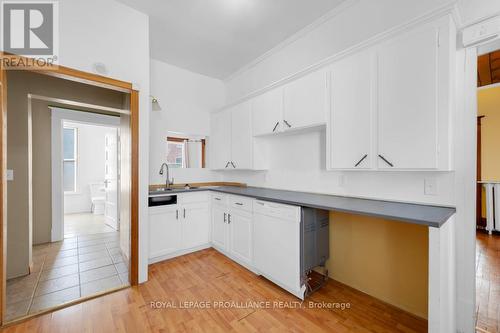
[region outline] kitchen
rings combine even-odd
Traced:
[[[169,1],[104,0],[95,10],[75,0],[61,3],[62,65],[101,75],[101,84],[108,76],[126,81],[137,98],[138,115],[131,112],[132,146],[130,212],[121,213],[130,220],[130,287],[53,312],[74,311],[75,330],[92,329],[151,331],[159,330],[220,331],[474,332],[494,332],[499,322],[494,298],[485,310],[482,295],[476,295],[476,275],[487,267],[476,267],[475,183],[477,56],[498,45],[500,6],[488,0],[480,4],[468,0],[382,1],[353,0],[283,1],[263,2],[259,0]],[[28,329],[37,325],[58,329],[58,315],[46,314],[11,328]],[[67,24],[81,15],[94,18],[90,34],[83,24]],[[80,44],[90,49],[85,56],[75,52]],[[97,35],[100,52],[88,36]]]

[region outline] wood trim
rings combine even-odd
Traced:
[[[64,79],[101,87],[124,92],[131,93],[133,89],[132,83],[127,82],[103,76],[59,65],[48,68],[32,67],[19,67],[19,70],[28,70],[34,72]],[[29,58],[21,56],[10,54],[4,52],[0,52],[0,58],[8,58],[20,62],[27,62]],[[1,61],[0,65],[4,63]]]
[[[122,92],[130,94],[131,130],[131,143],[132,147],[131,156],[131,220],[130,279],[131,285],[138,285],[138,272],[139,240],[138,235],[139,211],[139,182],[138,178],[139,170],[139,92],[133,89],[132,83],[130,83],[62,66],[58,66],[49,70],[42,70],[35,68],[23,68],[26,70],[46,75],[60,78],[72,81]],[[6,230],[7,226],[6,209],[6,189],[7,191],[6,178],[7,159],[6,150],[6,137],[7,89],[7,77],[5,69],[0,66],[0,138],[1,142],[0,147],[0,183],[1,187],[0,194],[0,294],[0,326],[3,325],[3,320],[5,312],[6,300],[5,296],[6,292]],[[0,52],[0,58],[6,57],[6,53]],[[10,56],[12,57],[23,58],[22,56]]]
[[[6,179],[7,157],[7,129],[6,125],[7,99],[7,78],[6,71],[0,67],[0,141],[0,212],[0,325],[3,325],[3,319],[6,308],[6,265],[7,221],[7,184]]]
[[[139,249],[138,245],[139,241],[139,190],[139,91],[133,90],[130,96],[130,102],[131,120],[130,124],[131,128],[131,190],[131,240],[130,271],[130,281],[131,285],[138,285],[139,278],[138,274],[139,254]]]

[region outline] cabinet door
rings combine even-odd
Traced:
[[[212,230],[211,235],[212,239],[212,243],[217,247],[224,250],[226,249],[227,237],[227,215],[225,207],[220,205],[212,205]]]
[[[230,160],[231,148],[231,113],[227,110],[212,115],[211,122],[211,139],[209,143],[211,156],[211,169],[224,169]]]
[[[253,169],[253,151],[252,147],[253,143],[250,102],[247,102],[232,108],[231,113],[232,122],[231,133],[231,161],[235,164],[230,166],[239,169]]]
[[[236,258],[248,264],[252,264],[252,234],[253,232],[252,215],[248,213],[231,210],[228,220],[230,235],[230,253]]]
[[[186,204],[181,207],[180,215],[182,213],[182,249],[188,249],[210,243],[209,242],[209,214],[208,203],[194,203],[192,204]]]
[[[378,54],[378,127],[378,168],[419,169],[432,169],[437,167],[437,138],[438,84],[438,29],[433,26],[426,26],[399,37],[380,46]]]
[[[258,96],[252,101],[253,127],[253,135],[258,136],[280,131],[282,126],[281,122],[283,118],[283,88],[277,88],[277,89],[270,91]]]
[[[284,91],[284,130],[290,130],[324,124],[326,123],[326,115],[328,102],[327,95],[327,71],[321,70],[310,74],[302,78],[292,82],[285,86]]]
[[[179,218],[178,205],[171,205],[173,206],[168,206],[149,208],[149,258],[153,258],[172,253],[181,249],[181,222]]]
[[[334,169],[368,169],[373,166],[372,162],[374,158],[372,151],[372,114],[374,103],[372,94],[373,88],[375,60],[373,52],[364,52],[344,59],[334,64],[332,68],[331,93],[331,113],[328,131],[330,146],[330,166]]]

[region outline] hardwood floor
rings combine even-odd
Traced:
[[[500,235],[489,235],[478,231],[476,238],[476,295],[477,327],[484,332],[496,333],[500,331]]]
[[[286,331],[303,332],[427,332],[427,322],[332,280],[303,303],[303,307],[296,307],[298,299],[263,278],[259,277],[212,249],[208,249],[150,266],[150,279],[147,283],[79,304],[5,328],[5,332],[190,332],[198,331],[211,332],[282,332]],[[310,302],[315,306],[329,306],[334,302],[351,304],[348,309],[310,308]],[[186,304],[190,301],[207,303]],[[200,308],[205,306],[210,304],[210,308]]]

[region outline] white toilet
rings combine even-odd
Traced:
[[[91,202],[92,203],[91,210],[94,215],[102,215],[104,214],[105,204],[105,191],[104,182],[98,182],[96,183],[90,183],[89,186],[90,186]]]

